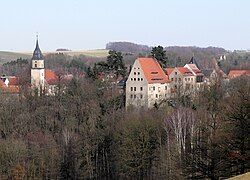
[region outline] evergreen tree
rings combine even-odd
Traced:
[[[126,72],[126,68],[124,63],[122,53],[120,52],[118,52],[111,50],[110,49],[109,54],[107,57],[107,63],[110,71],[114,72],[117,78],[120,75],[125,76]]]
[[[166,67],[168,62],[167,61],[166,52],[162,46],[157,46],[159,47],[153,47],[151,53],[152,57],[153,57],[158,60],[158,61],[163,68],[164,68]]]

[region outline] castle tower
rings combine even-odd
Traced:
[[[32,88],[37,88],[39,90],[38,92],[40,93],[40,90],[44,90],[45,84],[45,76],[44,61],[42,53],[39,47],[38,38],[37,36],[36,46],[35,49],[33,53],[33,56],[31,60],[31,82]]]

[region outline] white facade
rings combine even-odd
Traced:
[[[139,58],[135,60],[132,68],[126,83],[126,105],[127,109],[130,106],[151,108],[155,106],[156,104],[159,105],[166,100],[178,97],[182,95],[193,95],[200,90],[204,83],[204,76],[195,64],[188,64],[183,67],[168,68],[164,72],[157,61],[151,58]]]
[[[137,59],[134,64],[132,68],[129,76],[126,83],[126,107],[132,106],[139,107],[143,107],[150,108],[154,107],[155,103],[159,104],[160,103],[164,100],[168,98],[170,90],[169,83],[149,83],[144,71],[143,70],[141,65],[139,59]]]

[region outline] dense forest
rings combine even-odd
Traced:
[[[219,47],[211,47],[203,48],[192,46],[187,47],[183,46],[169,46],[164,48],[170,67],[179,66],[183,66],[194,56],[199,64],[201,69],[210,69],[214,68],[213,66],[212,59],[219,60],[221,56],[226,56],[226,59],[222,59],[220,63],[222,70],[226,73],[228,73],[230,69],[239,69],[250,68],[250,62],[249,58],[250,56],[250,52],[245,52],[235,51],[231,52]],[[151,51],[153,47],[127,42],[111,42],[106,45],[106,49],[111,50],[119,51],[123,52],[124,56],[126,59],[125,63],[132,64],[135,57],[142,56],[149,56]]]
[[[179,179],[190,178],[201,179],[206,178],[213,179],[224,178],[249,171],[249,138],[250,122],[249,118],[250,108],[250,80],[245,78],[232,81],[226,89],[219,81],[213,86],[204,90],[192,101],[187,97],[180,97],[174,107],[167,104],[162,107],[149,110],[141,109],[124,109],[124,95],[118,93],[116,89],[91,79],[74,79],[70,82],[59,85],[58,93],[54,96],[33,96],[24,88],[20,97],[1,93],[0,110],[0,145],[0,179],[106,179],[131,178],[140,179],[146,178],[151,179]]]
[[[131,108],[125,109],[125,94],[120,92],[114,84],[99,80],[95,73],[99,71],[112,71],[118,75],[126,76],[125,58],[122,54],[111,50],[106,60],[99,59],[93,63],[86,63],[87,57],[69,57],[59,53],[46,56],[46,67],[54,70],[58,73],[71,73],[75,77],[69,81],[58,81],[57,90],[55,96],[34,95],[28,85],[30,80],[29,70],[30,64],[29,60],[22,59],[4,64],[1,68],[2,72],[11,73],[15,75],[20,75],[21,91],[19,96],[11,94],[1,93],[0,112],[0,179],[207,179],[214,179],[225,178],[248,172],[250,168],[250,146],[249,142],[250,122],[250,82],[249,77],[240,77],[225,84],[219,77],[214,84],[195,95],[178,96],[174,103],[165,103],[152,109],[139,109]],[[161,63],[172,63],[165,56]]]

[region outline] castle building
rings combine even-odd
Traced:
[[[150,58],[139,58],[135,60],[135,61],[128,78],[126,82],[126,107],[132,106],[139,107],[153,108],[156,104],[159,105],[167,100],[174,98],[181,95],[193,95],[203,86],[204,82],[204,75],[199,68],[197,63],[193,57],[184,67],[176,67],[163,69],[157,61],[156,59]]]
[[[159,64],[155,59],[151,58],[139,58],[137,59],[136,59],[129,76],[127,81],[126,82],[126,107],[133,106],[140,107],[144,107],[153,108],[156,103],[160,103],[162,100],[167,99],[170,92],[169,84],[169,80],[167,76]]]

